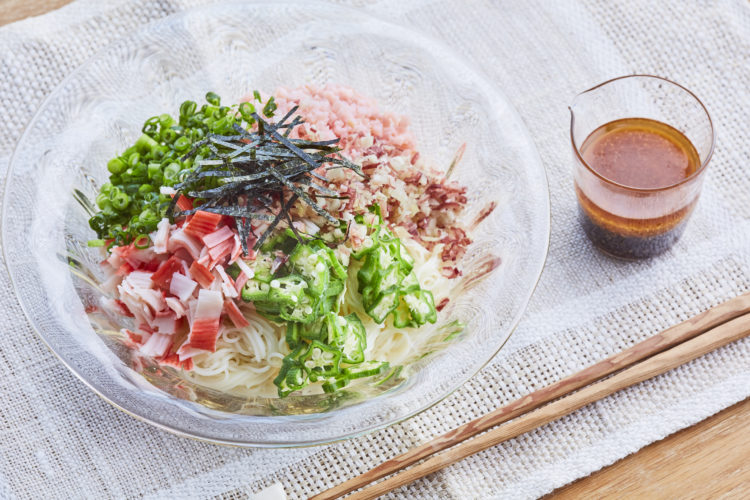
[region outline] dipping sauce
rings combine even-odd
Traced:
[[[663,252],[679,238],[697,201],[697,196],[686,196],[682,199],[665,189],[662,211],[654,203],[654,194],[648,195],[641,191],[669,188],[689,177],[699,169],[701,163],[697,150],[684,134],[665,123],[645,118],[626,118],[606,123],[592,132],[581,145],[580,153],[586,164],[600,176],[619,186],[608,185],[600,180],[586,182],[584,187],[576,180],[576,188],[584,230],[597,247],[615,256],[627,258],[644,258]]]

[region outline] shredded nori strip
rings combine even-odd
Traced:
[[[260,248],[265,240],[273,231],[281,220],[288,212],[291,207],[297,200],[297,195],[293,194],[287,202],[283,206],[269,226],[266,230],[261,236],[256,243],[254,247],[256,249]]]
[[[184,161],[191,157],[195,155],[197,151],[208,143],[208,139],[202,139],[202,140],[195,143],[188,153],[187,153],[180,158],[181,161]]]
[[[275,177],[294,193],[298,197],[308,204],[315,212],[324,217],[334,225],[338,220],[334,218],[318,205],[299,187],[281,175],[274,171],[272,171],[272,175]]]
[[[284,137],[288,137],[293,129],[298,125],[299,125],[303,122],[302,121],[301,117],[297,116],[298,117],[295,117],[291,124],[288,125],[284,134]],[[338,140],[335,141],[338,142]]]
[[[251,234],[255,236],[250,220],[258,220],[271,223],[257,239],[253,249],[258,249],[283,219],[298,240],[302,241],[301,232],[296,229],[290,211],[293,205],[300,200],[333,225],[340,222],[317,203],[315,198],[348,199],[329,187],[329,179],[315,171],[320,168],[347,168],[364,177],[361,168],[340,154],[339,140],[313,141],[288,138],[293,129],[304,123],[295,106],[276,123],[269,122],[256,113],[250,114],[257,125],[257,131],[249,131],[236,122],[232,127],[236,135],[209,134],[195,145],[183,156],[182,161],[200,154],[192,169],[175,187],[177,192],[166,209],[170,218],[192,214],[200,210],[229,216],[234,219],[244,254],[248,254],[247,241]],[[176,210],[176,202],[181,195],[192,198],[193,208],[185,211]],[[324,185],[319,184],[312,179],[320,180]]]
[[[323,186],[316,184],[315,182],[309,181],[308,184],[311,188],[318,192],[323,193],[324,196],[337,196],[338,194],[337,192]]]
[[[182,216],[191,215],[198,211],[210,212],[230,216],[236,218],[243,218],[267,221],[273,221],[275,217],[271,215],[264,213],[253,212],[242,207],[208,207],[204,206],[198,209],[192,209],[179,212],[175,215]]]
[[[292,220],[291,215],[287,210],[285,214],[287,222],[289,227],[292,231],[298,241],[303,241],[303,239],[294,225]]]
[[[299,108],[296,104],[293,108],[291,108],[287,114],[279,120],[275,126],[276,130],[280,128],[285,127],[289,129],[293,128],[295,122],[301,122],[301,116],[296,116],[293,121],[291,125],[285,125],[286,121],[292,116],[294,115]]]

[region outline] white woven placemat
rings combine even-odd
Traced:
[[[172,436],[126,416],[97,398],[63,368],[31,331],[12,292],[4,267],[0,273],[0,322],[4,339],[0,343],[0,498],[243,498],[278,480],[293,499],[311,494],[352,476],[409,447],[575,371],[749,288],[750,149],[747,139],[750,108],[750,6],[742,0],[661,2],[625,0],[601,2],[545,1],[350,1],[346,2],[445,40],[494,80],[521,113],[537,143],[550,180],[553,230],[548,265],[526,316],[504,351],[466,386],[426,413],[373,435],[330,446],[301,450],[245,450],[219,447]],[[720,136],[700,204],[682,240],[667,255],[642,263],[615,262],[594,252],[578,227],[571,175],[567,104],[577,92],[613,76],[635,72],[660,74],[682,83],[702,97],[712,113]],[[566,418],[463,461],[392,494],[402,498],[527,498],[539,496],[608,464],[750,395],[750,340],[730,345],[672,372],[584,408]],[[0,28],[0,174],[3,180],[14,144],[39,103],[61,79],[108,42],[149,21],[183,9],[195,2],[164,0],[157,2],[80,0],[53,13]]]

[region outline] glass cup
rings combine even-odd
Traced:
[[[587,235],[598,249],[612,256],[628,259],[646,258],[664,252],[679,239],[698,200],[707,166],[713,152],[715,137],[712,121],[706,108],[694,94],[680,85],[663,78],[649,75],[631,75],[609,80],[577,95],[570,106],[571,118],[570,132],[575,161],[574,178],[581,222]],[[638,118],[654,120],[672,127],[683,134],[695,148],[699,162],[696,171],[672,185],[653,188],[633,187],[621,184],[604,176],[585,161],[582,147],[589,136],[603,125],[626,118]]]

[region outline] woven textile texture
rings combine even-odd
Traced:
[[[400,425],[345,443],[300,450],[246,450],[220,447],[176,437],[135,420],[100,400],[62,367],[30,329],[13,294],[5,269],[0,272],[0,320],[4,337],[0,353],[0,498],[245,498],[273,482],[281,482],[290,498],[304,497],[353,476],[422,441],[580,369],[696,313],[750,288],[748,235],[750,231],[750,147],[745,139],[750,109],[750,5],[741,0],[652,2],[648,0],[590,1],[437,1],[342,1],[444,40],[492,79],[520,112],[535,140],[548,173],[552,200],[552,234],[548,264],[524,319],[502,353],[464,387],[432,409]],[[576,93],[611,77],[631,73],[655,73],[680,82],[701,96],[712,114],[719,138],[698,208],[682,240],[662,257],[639,263],[616,262],[595,252],[579,228],[572,184],[567,105]],[[395,492],[392,498],[534,498],[590,473],[750,395],[750,340],[725,347],[671,372],[582,409],[565,418],[479,454]],[[108,42],[152,20],[190,7],[195,2],[164,0],[155,2],[79,0],[53,13],[0,28],[0,176],[4,178],[13,147],[37,106],[58,82]]]

